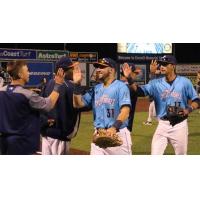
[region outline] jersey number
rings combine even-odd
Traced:
[[[114,118],[114,109],[107,109],[107,117],[109,118],[113,117],[111,118]]]

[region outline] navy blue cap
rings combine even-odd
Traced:
[[[65,56],[61,57],[56,63],[56,68],[63,68],[63,70],[66,70],[74,66],[74,64],[70,58]]]
[[[93,64],[95,68],[98,68],[99,66],[110,67],[117,69],[115,68],[117,68],[117,64],[113,59],[109,58],[101,58],[103,59],[99,59],[99,61]]]
[[[176,58],[172,55],[165,55],[158,60],[158,64],[167,63],[176,65],[177,63],[177,62]]]

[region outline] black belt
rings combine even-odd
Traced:
[[[187,116],[179,118],[178,118],[175,120],[172,119],[174,118],[170,119],[165,115],[166,116],[161,117],[160,119],[164,121],[169,121],[172,126],[176,125],[176,124],[180,123],[186,119],[187,119]]]
[[[164,121],[169,121],[169,119],[166,115],[160,118],[160,119]]]

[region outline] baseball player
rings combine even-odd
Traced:
[[[41,97],[34,92],[26,89],[24,89],[24,85],[29,81],[29,72],[27,64],[25,61],[20,60],[18,61],[10,62],[9,65],[8,72],[12,78],[11,84],[5,86],[0,89],[0,112],[1,110],[0,119],[0,148],[1,154],[10,155],[23,155],[34,154],[39,148],[40,139],[39,120],[40,115],[39,110],[47,111],[51,110],[54,106],[59,96],[58,90],[59,92],[60,86],[64,80],[64,74],[62,69],[59,69],[57,74],[55,77],[55,81],[56,83],[50,95],[46,98]]]
[[[69,57],[64,56],[59,59],[56,63],[56,69],[61,68],[65,71],[65,78],[64,82],[60,88],[58,101],[54,109],[52,109],[49,113],[45,113],[42,117],[44,124],[41,130],[42,136],[42,155],[65,155],[69,154],[71,139],[76,136],[79,127],[80,119],[80,110],[73,107],[73,91],[74,85],[72,81],[73,77],[74,66],[79,63],[73,62]],[[44,97],[48,96],[52,91],[54,87],[55,83],[54,78],[46,84],[43,94]]]
[[[157,118],[159,118],[159,123],[153,137],[151,151],[151,155],[163,155],[169,141],[172,145],[176,155],[183,155],[187,154],[188,134],[188,127],[187,118],[190,112],[199,107],[200,101],[196,92],[190,80],[184,77],[180,76],[175,73],[175,67],[177,62],[175,57],[171,55],[165,55],[157,62],[162,65],[165,69],[165,77],[157,79],[152,80],[147,84],[143,86],[139,87],[134,84],[133,80],[129,79],[129,83],[134,89],[139,91],[142,95],[149,95],[153,97],[155,103]],[[180,110],[177,116],[173,117],[169,114],[172,109]],[[130,71],[129,66],[123,66],[124,73],[128,78]],[[191,105],[188,105],[188,100],[192,101]],[[182,117],[178,117],[180,114]]]
[[[79,88],[79,84],[81,80],[81,72],[78,66],[74,71],[74,83],[76,83],[76,86],[74,90],[74,106],[77,107],[92,106],[93,110],[94,118],[94,124],[95,130],[103,128],[103,129],[107,129],[107,133],[112,135],[117,133],[123,142],[122,146],[115,147],[101,148],[93,143],[91,145],[91,155],[131,155],[131,139],[129,130],[127,128],[128,124],[128,120],[130,109],[130,93],[128,88],[126,84],[121,81],[115,79],[116,69],[117,65],[115,61],[110,58],[104,58],[99,60],[99,62],[95,63],[94,66],[97,70],[99,80],[101,83],[97,85],[83,96],[80,95]]]

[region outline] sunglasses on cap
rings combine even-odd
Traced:
[[[161,62],[160,65],[161,66],[165,67],[171,63],[163,62]]]

